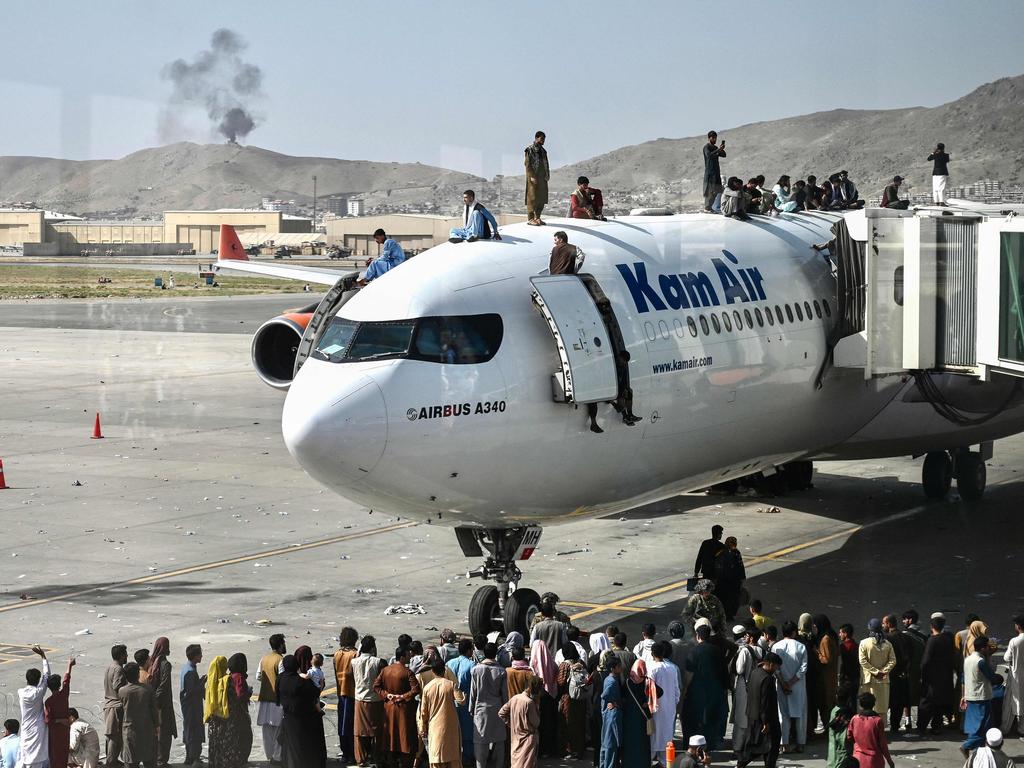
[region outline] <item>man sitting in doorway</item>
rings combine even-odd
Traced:
[[[601,190],[590,187],[588,177],[580,176],[577,180],[577,189],[570,195],[570,214],[572,218],[592,219],[607,221],[603,214],[603,198]]]
[[[486,240],[490,239],[501,240],[496,219],[482,204],[476,201],[474,190],[466,190],[463,194],[464,209],[463,214],[463,226],[459,228],[453,228],[450,232],[449,242],[455,243],[466,242],[473,242],[480,239]]]

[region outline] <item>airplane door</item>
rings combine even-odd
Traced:
[[[311,317],[299,343],[293,369],[293,376],[298,374],[300,368],[308,358],[317,341],[323,327],[333,317],[337,310],[358,292],[359,287],[356,281],[360,273],[356,271],[342,276],[323,298]]]
[[[614,400],[618,395],[615,352],[610,333],[592,295],[581,278],[575,275],[547,275],[529,278],[534,288],[533,301],[545,319],[556,344],[562,369],[554,374],[554,396],[557,401],[579,403],[594,403]]]

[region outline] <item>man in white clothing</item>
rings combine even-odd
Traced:
[[[35,668],[26,671],[27,685],[18,690],[21,714],[19,768],[45,768],[49,761],[47,728],[44,718],[44,702],[50,670],[44,651],[37,645],[32,647],[32,651],[42,657],[42,671]]]
[[[72,761],[82,768],[97,768],[99,764],[100,747],[98,734],[92,726],[80,719],[77,709],[69,708],[68,712],[71,723],[70,728],[70,754]]]
[[[1003,717],[1001,727],[1003,734],[1010,735],[1015,718],[1017,722],[1017,733],[1024,739],[1024,614],[1013,617],[1014,628],[1017,634],[1008,642],[1007,649],[1004,655],[1004,662],[1007,666],[1008,670],[1006,681],[1006,694],[1003,705]]]
[[[797,626],[793,621],[786,621],[782,627],[783,639],[775,643],[771,650],[780,657],[782,662],[778,674],[778,701],[782,732],[781,744],[784,752],[790,752],[789,745],[791,719],[796,720],[797,745],[794,751],[802,753],[807,737],[807,707],[806,678],[808,663],[806,646],[796,638]]]
[[[652,660],[648,663],[648,675],[662,691],[662,695],[658,702],[658,709],[653,715],[654,727],[650,737],[652,761],[656,761],[662,766],[668,765],[666,754],[666,745],[673,740],[676,713],[681,695],[679,684],[680,676],[679,669],[664,657],[671,656],[671,645],[667,642],[653,642],[647,651]],[[665,645],[669,647],[670,652],[666,653]]]
[[[642,658],[648,666],[652,662],[651,649],[655,642],[656,628],[654,624],[648,623],[643,625],[641,629],[642,635],[642,639],[632,649],[633,654],[638,658]]]

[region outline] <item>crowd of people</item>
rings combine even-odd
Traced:
[[[732,724],[730,747],[740,768],[758,759],[773,767],[781,752],[802,752],[810,739],[827,741],[829,768],[892,768],[888,738],[921,736],[958,728],[967,736],[960,747],[971,768],[1008,768],[1008,758],[999,750],[1003,733],[1024,734],[1024,617],[1013,617],[1015,635],[1004,651],[1007,679],[996,673],[988,625],[972,614],[960,632],[951,631],[942,613],[933,613],[925,629],[915,609],[870,620],[860,642],[850,623],[834,628],[826,614],[805,614],[776,624],[756,598],[741,604],[743,573],[736,545],[716,526],[697,554],[692,597],[661,639],[654,624],[646,624],[634,645],[616,626],[586,635],[557,607],[558,595],[545,593],[527,638],[519,632],[460,638],[448,628],[431,644],[402,635],[388,658],[379,653],[375,637],[345,626],[332,659],[304,645],[289,653],[284,634],[273,635],[251,681],[246,655],[217,656],[204,668],[202,647],[187,645],[177,685],[186,766],[200,766],[204,742],[211,768],[246,767],[253,750],[253,709],[267,759],[289,768],[314,768],[327,765],[324,663],[330,659],[336,685],[338,753],[341,763],[394,768],[534,768],[541,757],[588,759],[601,768],[669,767],[678,733],[686,746],[677,763],[682,768],[709,764],[712,753],[726,750],[728,723]],[[68,702],[74,659],[63,676],[53,675],[41,648],[42,669],[30,668],[19,694],[22,720],[7,720],[0,746],[0,768],[118,765],[166,766],[178,732],[169,639],[162,637],[129,659],[125,645],[114,645],[104,679],[104,762],[100,762],[100,736]]]

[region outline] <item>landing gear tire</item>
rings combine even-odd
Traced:
[[[529,639],[529,628],[533,618],[540,609],[540,596],[536,591],[526,588],[519,588],[510,593],[505,605],[504,614],[504,632],[519,631],[525,638]]]
[[[502,613],[499,606],[499,594],[498,587],[494,585],[485,585],[477,590],[472,597],[468,611],[468,623],[472,635],[483,634],[485,635],[502,628]]]
[[[944,451],[928,452],[925,458],[922,471],[922,480],[925,496],[931,500],[942,500],[947,497],[952,481],[952,463],[948,453]]]
[[[979,455],[972,453],[965,453],[957,456],[956,471],[957,490],[960,496],[964,501],[976,501],[981,499],[984,493],[987,477],[986,465]]]

